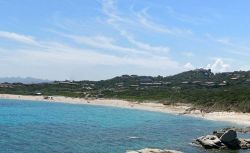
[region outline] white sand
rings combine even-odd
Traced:
[[[114,99],[92,99],[74,98],[59,96],[53,96],[53,100],[46,100],[45,101],[44,96],[30,96],[16,95],[4,94],[0,94],[0,98],[3,99],[15,99],[26,100],[39,101],[52,102],[56,102],[74,104],[84,104],[95,105],[108,106],[124,108],[143,110],[160,112],[167,113],[177,114],[181,114],[185,113],[186,109],[190,108],[191,107],[185,104],[179,104],[174,106],[172,105],[166,105],[155,103],[140,103]],[[207,113],[203,116],[201,112],[199,110],[195,110],[190,113],[186,114],[186,115],[194,117],[197,117],[209,120],[220,121],[224,121],[233,123],[246,126],[250,126],[250,113],[246,113],[226,112],[217,112]]]

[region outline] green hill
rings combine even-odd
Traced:
[[[160,76],[155,77],[149,76],[125,75],[119,76],[108,80],[94,81],[56,81],[51,83],[31,84],[24,84],[18,83],[12,84],[6,83],[0,84],[0,93],[19,94],[29,95],[40,92],[44,95],[58,95],[74,97],[89,98],[114,98],[141,101],[151,101],[165,103],[165,104],[181,102],[182,103],[190,103],[197,107],[201,107],[209,111],[220,110],[250,112],[250,71],[241,71],[221,73],[214,74],[210,71],[212,70],[199,69],[185,72],[176,75],[164,77]]]

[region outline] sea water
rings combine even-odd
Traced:
[[[217,152],[221,153],[223,151],[207,150],[207,151],[200,147],[191,144],[193,139],[203,135],[209,134],[214,130],[226,127],[230,125],[230,123],[209,121],[201,119],[184,116],[138,110],[134,110],[111,107],[84,105],[57,103],[27,101],[15,100],[8,100],[0,99],[0,152],[7,153],[71,153],[123,153],[127,150],[136,150],[148,147],[166,149],[172,149],[182,151],[186,153],[212,153]],[[232,151],[232,153],[246,153],[250,151]],[[229,151],[224,151],[223,153],[229,153]]]

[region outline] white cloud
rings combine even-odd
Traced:
[[[128,41],[140,49],[154,52],[165,52],[165,53],[169,52],[170,48],[169,50],[169,47],[163,46],[153,46],[149,44],[148,44],[135,40],[135,38],[130,34],[124,30],[120,30],[121,35],[125,37]]]
[[[151,20],[149,20],[149,15],[147,13],[147,9],[142,10],[140,13],[137,13],[137,17],[138,17],[140,23],[145,27],[159,33],[175,35],[189,35],[194,33],[190,30],[186,29],[181,29],[176,27],[172,28],[169,28],[163,25],[158,24],[154,22]]]
[[[143,72],[149,75],[154,75],[154,71],[161,72],[157,74],[171,74],[171,72],[180,72],[181,68],[177,62],[172,60],[167,57],[150,55],[152,56],[135,56],[129,53],[124,55],[113,55],[99,50],[93,49],[88,48],[74,47],[64,44],[56,42],[39,42],[40,45],[29,45],[29,47],[21,48],[20,47],[13,50],[13,52],[8,52],[8,49],[2,48],[0,54],[0,56],[5,58],[0,60],[0,65],[5,67],[5,75],[14,76],[24,76],[22,77],[30,76],[42,78],[55,79],[63,79],[67,78],[73,74],[75,79],[103,79],[102,75],[111,76],[104,73],[109,70],[104,69],[100,70],[101,67],[108,67],[108,69],[113,69],[112,75],[119,73],[117,74],[120,75],[135,70],[136,68],[140,70],[138,72]],[[103,44],[112,44],[113,40],[111,39],[106,39],[103,37],[98,37],[93,40]],[[120,68],[125,67],[130,69],[130,71],[124,71]],[[99,68],[98,76],[91,76],[97,73],[98,70],[94,70],[95,68]],[[94,73],[86,75],[86,71],[90,71]]]
[[[64,44],[57,43],[53,43],[49,42],[51,43],[44,43],[45,48],[35,48],[27,50],[26,48],[25,50],[21,49],[17,50],[18,54],[19,53],[16,60],[20,58],[21,59],[25,59],[26,63],[28,61],[35,61],[33,62],[40,61],[45,61],[49,62],[65,64],[65,63],[72,62],[81,64],[102,65],[109,65],[113,66],[124,65],[130,65],[141,66],[145,68],[156,68],[161,69],[170,68],[170,69],[179,67],[178,63],[174,61],[173,61],[167,57],[149,56],[145,57],[137,56],[129,56],[127,55],[123,56],[119,56],[107,54],[105,52],[101,53],[96,50],[92,49],[85,49],[72,47]]]
[[[107,22],[112,25],[117,27],[119,25],[125,25],[135,26],[133,27],[148,29],[154,32],[162,33],[163,34],[178,35],[182,36],[183,35],[189,35],[194,33],[192,31],[188,29],[184,29],[176,27],[173,27],[169,28],[169,27],[165,25],[161,25],[157,23],[156,23],[151,19],[149,14],[147,14],[147,8],[142,9],[140,12],[133,12],[133,14],[129,17],[131,18],[127,18],[121,15],[119,15],[119,12],[115,4],[116,1],[112,0],[103,0],[102,6],[102,10],[104,13],[108,18]]]
[[[250,71],[250,66],[248,65],[243,65],[245,66],[240,66],[239,70],[248,71]]]
[[[0,60],[0,65],[5,65],[5,71],[9,71],[15,69],[19,69],[14,73],[19,74],[47,75],[44,78],[65,78],[71,74],[75,74],[79,80],[83,76],[88,79],[92,79],[93,76],[88,71],[98,71],[99,79],[103,79],[101,75],[106,75],[108,70],[112,74],[120,74],[128,72],[133,72],[150,75],[167,74],[172,74],[186,70],[190,70],[196,68],[190,62],[181,64],[176,60],[172,59],[171,55],[182,55],[188,57],[193,57],[195,53],[189,52],[171,54],[169,46],[163,43],[167,42],[168,38],[166,40],[160,35],[162,44],[155,43],[147,39],[140,37],[140,32],[145,32],[145,35],[154,35],[158,39],[157,35],[165,33],[164,37],[173,36],[180,36],[193,34],[191,30],[174,27],[170,27],[159,22],[148,13],[146,8],[139,12],[120,12],[116,6],[115,1],[111,0],[102,0],[102,13],[106,16],[98,15],[100,25],[93,24],[92,21],[85,21],[91,26],[95,27],[96,31],[90,30],[85,32],[87,28],[83,26],[85,22],[73,22],[76,20],[59,20],[57,29],[65,33],[57,33],[54,38],[63,37],[59,39],[61,43],[44,41],[40,40],[38,41],[33,37],[15,33],[0,31],[0,38],[8,39],[27,44],[24,48],[18,47],[14,47],[13,52],[8,53],[8,49],[4,50],[0,49],[0,56],[5,58]],[[225,71],[229,66],[220,59],[207,66],[215,71]],[[220,40],[217,42],[226,43],[226,41]],[[62,43],[64,40],[69,45]],[[67,23],[62,25],[60,21]],[[135,34],[131,32],[136,31]],[[84,35],[78,33],[85,33]],[[105,34],[107,32],[111,33]]]
[[[192,70],[196,68],[189,62],[185,64],[184,67],[186,70]]]
[[[156,53],[166,53],[170,51],[169,47],[165,46],[158,45],[154,45],[140,41],[135,39],[134,35],[129,32],[128,33],[127,27],[136,28],[145,28],[145,26],[139,22],[137,16],[133,16],[129,18],[124,17],[118,14],[120,13],[115,5],[115,1],[111,0],[103,0],[102,6],[102,10],[107,17],[108,17],[107,22],[110,25],[122,35],[130,44],[130,46],[134,46],[133,50],[134,49],[138,50],[136,51],[141,51],[149,53],[155,56],[156,56]],[[124,28],[124,25],[126,25],[126,28]]]
[[[134,24],[134,21],[131,19],[126,18],[119,15],[118,16],[119,12],[115,6],[115,2],[112,0],[102,0],[102,10],[103,12],[108,18],[107,22],[111,24],[113,24],[119,22],[125,23]]]
[[[0,31],[0,38],[5,39],[6,39],[19,42],[27,44],[37,44],[36,40],[32,37],[30,36],[19,34],[11,32],[4,31]]]
[[[72,39],[76,42],[80,44],[83,44],[92,47],[104,50],[111,50],[116,52],[120,52],[128,54],[130,53],[135,54],[152,55],[154,55],[150,52],[147,51],[151,48],[149,47],[151,46],[146,46],[149,48],[143,47],[145,48],[138,47],[140,48],[124,47],[126,46],[117,45],[115,40],[109,37],[101,36],[96,36],[90,37],[82,36],[68,35],[64,35],[64,36]],[[150,49],[155,49],[156,48],[152,48]],[[152,51],[154,50],[150,50]]]
[[[216,73],[219,72],[225,72],[229,70],[230,66],[230,65],[225,63],[222,59],[219,58],[215,60],[214,63],[210,64],[208,64],[206,68],[209,69],[210,69],[214,72]]]

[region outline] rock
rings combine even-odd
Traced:
[[[226,131],[220,138],[221,142],[225,144],[227,147],[227,148],[232,149],[238,149],[242,148],[240,146],[240,142],[237,137],[237,134],[235,130],[229,129],[231,130]]]
[[[146,148],[141,150],[135,151],[128,151],[125,153],[181,153],[183,152],[172,150],[163,150],[150,148]]]
[[[239,144],[241,149],[250,149],[250,141],[249,141],[246,139],[239,139],[240,143],[241,144]]]
[[[234,150],[238,149],[236,150],[241,149],[240,145],[241,141],[240,143],[239,139],[235,139],[230,142],[226,142],[226,144],[224,141],[224,143],[228,149],[232,149]]]
[[[226,131],[220,138],[220,140],[224,143],[228,143],[234,141],[236,138],[237,140],[237,135],[236,131],[229,129],[231,130]]]
[[[222,131],[215,131],[214,130],[213,135],[209,135],[197,138],[196,141],[200,145],[207,149],[250,149],[250,139],[239,139],[237,138],[237,134],[235,130],[230,129],[224,132]]]
[[[209,135],[201,137],[200,137],[196,139],[197,143],[198,141],[200,145],[201,144],[204,148],[209,149],[216,148],[218,149],[224,146],[223,145],[221,142],[221,141],[217,136],[213,135]]]
[[[250,143],[250,139],[242,139],[245,141],[249,143]]]
[[[214,131],[213,134],[214,135],[218,137],[219,138],[226,132],[224,131]]]

